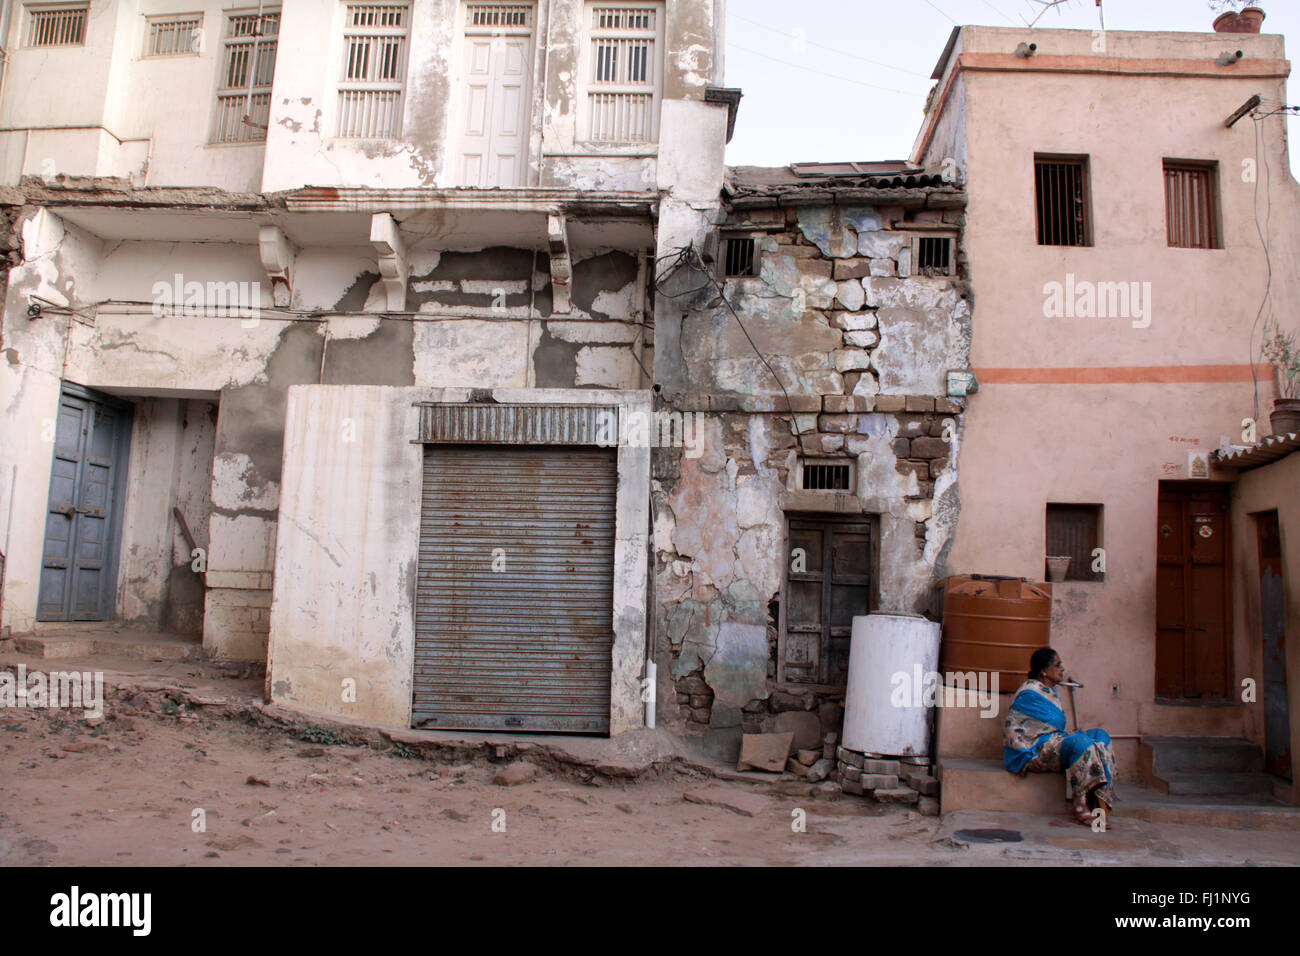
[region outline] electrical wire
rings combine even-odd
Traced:
[[[895,66],[810,40],[805,37],[802,41],[810,46],[817,47],[847,58],[856,60],[924,79],[930,79],[929,75],[915,71]],[[740,20],[787,37],[792,37],[788,31],[733,13],[729,13],[729,18]]]
[[[981,0],[984,4],[1015,26],[1021,26],[1015,20],[1005,13],[999,8],[995,6],[988,0]]]
[[[939,13],[955,25],[957,25],[957,21],[944,11],[929,0],[923,0],[926,4]]]
[[[801,456],[807,454],[801,428],[788,391],[768,359],[757,346],[736,309],[726,297],[725,289],[702,261],[693,246],[680,247],[670,256],[661,257],[660,261],[670,258],[674,261],[665,271],[657,274],[655,282],[657,293],[672,298],[679,298],[688,295],[696,295],[711,288],[717,293],[717,298],[728,310],[752,348],[774,379],[784,395],[791,420],[791,426],[796,438]],[[705,280],[704,284],[689,292],[671,294],[660,289],[660,276],[670,275],[684,267],[700,274]]]
[[[853,84],[876,90],[914,97],[921,97],[924,93],[899,90],[868,83],[809,67],[775,57],[738,45],[732,45],[731,49],[751,54],[791,68],[801,70],[844,82]]]
[[[1285,108],[1265,114],[1251,113],[1255,131],[1255,158],[1256,170],[1253,209],[1255,221],[1265,256],[1267,274],[1265,291],[1249,336],[1248,345],[1253,387],[1253,419],[1258,422],[1260,415],[1260,407],[1258,373],[1254,340],[1262,318],[1264,323],[1261,333],[1261,351],[1272,318],[1271,295],[1273,272],[1270,243],[1272,206],[1271,187],[1271,167],[1268,161],[1265,117],[1286,111]],[[1261,227],[1259,215],[1259,201],[1260,179],[1258,172],[1261,154],[1267,178],[1265,189],[1266,211],[1265,223]]]

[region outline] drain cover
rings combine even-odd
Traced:
[[[964,829],[956,831],[953,835],[954,840],[971,843],[1015,843],[1022,842],[1023,838],[1019,831],[991,828],[985,829]]]

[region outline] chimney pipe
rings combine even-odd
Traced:
[[[1225,33],[1259,34],[1266,15],[1263,9],[1250,5],[1239,12],[1228,11],[1219,16],[1214,22],[1213,27],[1216,33]]]

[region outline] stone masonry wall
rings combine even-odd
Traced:
[[[779,684],[777,653],[788,513],[861,515],[874,524],[878,553],[872,609],[928,612],[958,513],[957,463],[964,399],[947,397],[947,370],[968,367],[971,301],[961,276],[917,275],[911,263],[912,248],[910,224],[953,229],[955,256],[960,216],[933,210],[814,207],[735,213],[725,228],[757,238],[757,276],[726,279],[724,290],[740,321],[708,293],[686,301],[680,338],[682,365],[662,377],[686,385],[660,393],[666,408],[695,414],[699,435],[693,448],[659,448],[654,455],[653,482],[659,719],[668,725],[738,740],[740,734],[802,728],[807,738],[838,731],[842,718],[843,687]],[[853,463],[854,492],[805,491],[795,485],[800,453],[806,458]],[[743,335],[741,321],[763,359]],[[786,392],[772,379],[771,364]]]

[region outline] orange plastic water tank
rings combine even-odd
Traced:
[[[1027,677],[1031,654],[1037,649],[1050,644],[1051,585],[1030,582],[1025,579],[982,575],[951,576],[946,583],[940,654],[941,672],[998,672],[1000,692],[1014,692]]]

